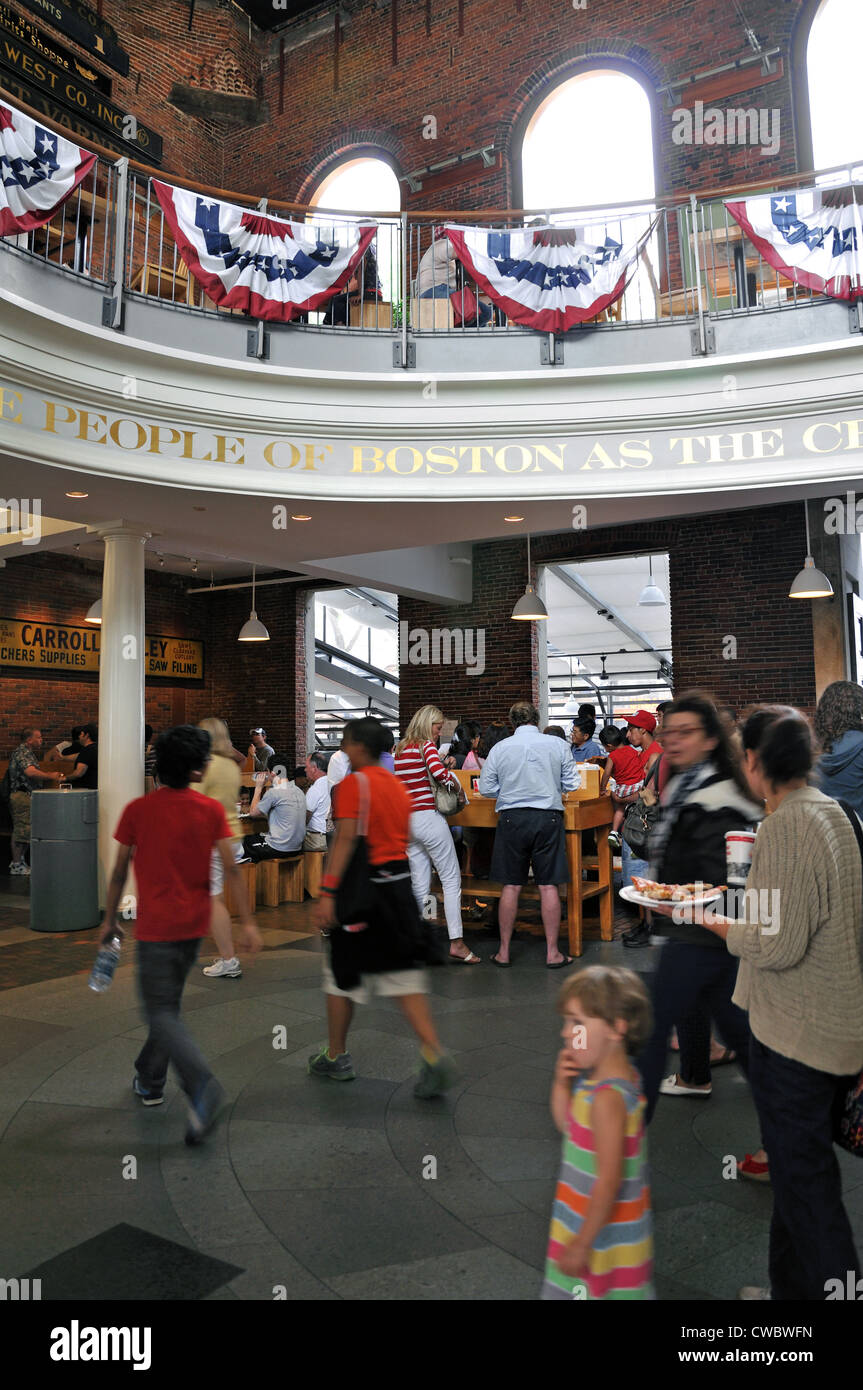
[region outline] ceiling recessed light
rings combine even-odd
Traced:
[[[90,493],[83,491],[67,491],[65,495],[67,498],[74,499],[82,499],[88,497]]]
[[[511,515],[503,517],[506,522],[519,522],[524,520],[524,517],[519,515]]]
[[[291,520],[300,522],[304,522],[311,521],[312,517],[310,515],[302,514],[292,515]]]

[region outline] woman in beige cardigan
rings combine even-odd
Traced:
[[[809,723],[797,711],[781,707],[756,710],[743,729],[745,771],[754,796],[765,801],[768,814],[757,832],[746,890],[746,912],[737,922],[705,914],[704,925],[725,939],[729,951],[741,960],[733,1002],[748,1011],[752,1035],[749,1077],[769,1158],[774,1200],[769,1256],[771,1290],[744,1289],[740,1297],[823,1301],[829,1280],[861,1276],[851,1226],[842,1202],[840,1171],[832,1141],[832,1117],[838,1100],[863,1066],[863,875],[857,840],[851,822],[840,804],[808,784],[814,751]]]

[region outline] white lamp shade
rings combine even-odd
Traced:
[[[521,621],[548,620],[548,613],[544,604],[535,593],[533,586],[528,585],[524,594],[517,602],[511,614],[512,619]]]
[[[85,621],[92,624],[99,625],[102,621],[102,602],[101,598],[92,604],[87,613]]]
[[[804,567],[796,576],[789,591],[789,598],[808,599],[832,596],[834,592],[831,582],[823,573],[815,567],[812,556],[806,556]]]
[[[254,608],[249,618],[243,626],[238,637],[238,641],[245,642],[261,642],[270,640],[270,636],[265,626],[259,621]]]
[[[643,589],[638,602],[638,606],[665,606],[667,601],[665,596],[656,584],[649,583]]]
[[[576,715],[579,707],[579,702],[574,698],[570,698],[566,703],[563,711],[565,715]]]

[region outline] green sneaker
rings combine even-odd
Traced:
[[[446,1054],[442,1054],[434,1065],[429,1063],[422,1056],[420,1073],[413,1092],[416,1098],[431,1098],[441,1094],[453,1086],[458,1078],[458,1072],[452,1059]]]
[[[326,1043],[318,1053],[309,1058],[308,1073],[315,1076],[326,1077],[338,1081],[347,1081],[355,1079],[352,1059],[349,1053],[340,1054],[335,1060],[329,1057]]]

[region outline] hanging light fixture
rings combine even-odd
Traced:
[[[570,667],[570,696],[564,708],[564,715],[573,715],[577,714],[579,706],[579,702],[575,699],[573,689],[573,675],[572,658],[569,659]]]
[[[102,622],[102,600],[100,598],[91,605],[86,615],[85,622],[100,626]]]
[[[516,603],[511,615],[512,619],[521,621],[548,620],[548,613],[546,607],[536,594],[534,587],[530,582],[530,533],[527,537],[527,573],[528,581],[524,594]]]
[[[239,642],[261,642],[270,640],[270,636],[265,626],[259,621],[255,608],[255,583],[256,567],[253,565],[252,594],[252,604],[250,617],[243,626],[238,637]]]
[[[806,556],[803,569],[796,576],[789,591],[789,598],[804,599],[812,599],[832,596],[834,592],[831,582],[825,574],[816,568],[811,552],[807,505],[804,500],[804,514],[806,537]]]
[[[643,589],[638,601],[638,606],[664,606],[667,602],[666,597],[658,586],[654,584],[652,572],[652,556],[649,556],[649,582]]]

